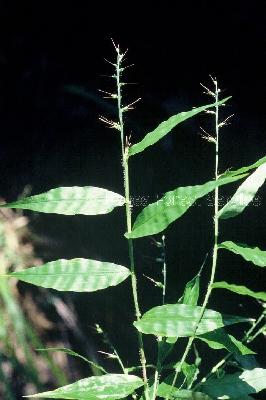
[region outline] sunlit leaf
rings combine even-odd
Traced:
[[[254,163],[248,166],[239,168],[240,169],[234,170],[229,170],[225,172],[220,176],[222,177],[228,177],[237,175],[245,173],[251,170],[252,169],[254,169],[265,163],[266,163],[266,156],[265,156]]]
[[[59,348],[56,347],[52,348],[40,348],[36,349],[36,351],[45,352],[62,352],[74,357],[80,358],[81,359],[92,366],[104,373],[108,373],[107,372],[104,368],[93,362],[87,359],[87,358],[72,350],[67,348]]]
[[[125,267],[111,263],[87,259],[78,258],[70,260],[65,260],[63,259],[50,262],[41,266],[29,268],[24,270],[14,272],[9,275],[25,282],[33,284],[42,287],[55,289],[61,291],[90,292],[116,285],[122,282],[130,275],[130,271]]]
[[[236,254],[238,254],[242,256],[245,260],[249,261],[258,266],[262,267],[266,267],[266,251],[262,251],[257,247],[249,247],[248,245],[244,244],[235,243],[231,241],[226,241],[218,245],[218,248],[226,249]]]
[[[27,397],[60,399],[93,400],[121,399],[129,395],[143,385],[143,381],[138,377],[133,375],[111,374],[98,377],[93,376],[93,377],[82,379],[76,382],[66,386],[64,386],[55,390],[36,394]]]
[[[193,335],[196,328],[197,328],[197,334],[202,334],[222,327],[226,325],[229,325],[240,322],[245,322],[250,321],[249,319],[237,316],[227,315],[223,315],[218,312],[209,309],[205,310],[203,317],[198,326],[197,324],[201,311],[201,307],[182,304],[169,304],[161,306],[155,307],[145,313],[139,321],[134,322],[135,327],[141,332],[147,334],[153,334],[159,336],[165,336],[176,337],[174,336],[184,337]]]
[[[215,398],[231,399],[238,400],[246,399],[245,395],[246,396],[253,393],[257,393],[266,388],[266,369],[257,368],[250,370],[244,370],[246,371],[223,376],[222,378],[214,378],[210,379],[199,388],[209,395]]]
[[[217,282],[213,283],[212,287],[215,288],[226,289],[238,294],[252,297],[259,300],[266,301],[266,292],[255,292],[251,290],[244,286],[234,285],[236,284],[230,284],[224,281],[220,281],[222,282]]]
[[[167,134],[176,126],[182,122],[207,109],[216,105],[220,105],[226,102],[230,97],[228,97],[218,102],[210,104],[193,109],[187,112],[182,112],[169,118],[168,120],[163,122],[154,130],[146,135],[139,143],[135,144],[129,148],[129,156],[131,156],[141,152],[150,146],[154,144],[164,137]]]
[[[204,184],[194,186],[180,187],[172,191],[167,192],[161,199],[145,207],[137,217],[132,229],[132,233],[127,233],[125,236],[129,238],[136,238],[155,234],[164,230],[173,222],[180,217],[194,204],[196,200],[206,195],[217,187],[230,183],[242,178],[247,175],[239,175],[231,177],[218,179],[217,181],[210,181]]]
[[[248,348],[241,342],[236,339],[231,335],[227,334],[224,329],[220,329],[210,332],[206,333],[202,335],[197,336],[197,339],[199,339],[203,341],[208,344],[210,348],[215,349],[226,349],[230,352],[232,353],[244,355],[249,354],[255,354],[255,352],[254,352]]]
[[[219,218],[223,219],[227,219],[238,215],[243,212],[243,211],[249,204],[253,199],[257,192],[264,182],[266,178],[266,162],[261,165],[242,183],[228,203],[220,210],[218,214]]]
[[[123,205],[125,201],[123,196],[108,190],[101,188],[89,186],[87,187],[60,187],[41,194],[29,197],[10,203],[1,205],[1,207],[11,208],[26,209],[40,212],[70,215],[81,214],[88,215],[105,214],[111,212],[115,207]]]

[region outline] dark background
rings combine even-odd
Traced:
[[[220,141],[220,170],[248,165],[265,155],[266,135],[265,100],[266,78],[265,71],[266,13],[264,1],[228,1],[218,2],[198,1],[182,5],[178,2],[165,1],[156,6],[154,2],[36,2],[2,1],[0,5],[1,42],[0,47],[0,129],[1,135],[0,156],[1,196],[8,201],[15,200],[29,184],[33,195],[58,186],[87,185],[99,186],[122,193],[123,187],[119,138],[115,131],[106,128],[98,119],[99,114],[115,119],[115,104],[103,98],[97,89],[112,91],[115,81],[104,76],[111,74],[111,65],[105,63],[104,57],[114,61],[115,53],[110,38],[121,45],[122,50],[128,48],[128,62],[136,65],[127,72],[126,80],[137,84],[127,86],[124,94],[126,103],[138,97],[143,98],[134,111],[127,114],[127,127],[134,144],[150,130],[173,114],[210,101],[202,92],[199,82],[211,87],[210,74],[218,78],[223,96],[232,95],[232,99],[222,111],[224,116],[234,114],[231,124],[222,130]],[[141,155],[136,155],[130,164],[133,196],[147,196],[149,203],[164,192],[179,186],[203,183],[213,177],[214,165],[214,146],[200,138],[200,126],[212,130],[210,119],[206,114],[182,124],[164,139]],[[121,208],[108,215],[96,217],[69,217],[31,213],[32,229],[40,236],[38,252],[46,261],[58,258],[86,257],[110,261],[128,265],[127,246],[123,234],[125,230],[125,217]],[[212,244],[212,208],[203,199],[177,222],[168,228],[166,235],[169,283],[167,301],[174,302],[181,294],[185,283],[195,275]],[[97,342],[90,327],[96,322],[101,322],[129,365],[138,360],[137,352],[127,339],[135,341],[135,332],[127,327],[133,318],[129,281],[116,288],[110,288],[104,293],[70,295],[79,315],[80,324],[88,339],[83,348],[96,348]],[[237,218],[221,223],[221,239],[242,242],[265,249],[265,189],[258,192],[258,201]],[[253,267],[232,254],[220,253],[217,280],[226,280],[231,283],[244,284],[256,291],[265,289],[265,280],[260,268]],[[256,301],[217,290],[210,301],[210,307],[220,311],[255,317],[261,310]],[[160,265],[154,260],[159,254],[150,237],[135,241],[138,276],[144,274],[160,280]],[[160,293],[146,278],[142,278],[139,287],[142,310],[146,310],[160,301]],[[257,358],[263,360],[264,342],[258,339],[253,347],[262,354]],[[210,266],[209,258],[203,275],[202,288],[206,287]],[[221,190],[224,196],[232,195],[237,184]],[[154,357],[154,343],[148,345],[150,356]],[[234,330],[237,337],[241,337],[240,327]],[[135,207],[132,212],[136,215],[142,207]],[[209,355],[211,364],[217,355]]]

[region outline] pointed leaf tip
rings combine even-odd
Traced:
[[[248,245],[240,243],[235,243],[231,241],[225,241],[218,245],[218,248],[223,249],[225,249],[241,256],[247,261],[251,262],[255,265],[261,267],[266,267],[266,251],[262,251],[257,247],[249,247]]]

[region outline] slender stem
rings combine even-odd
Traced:
[[[246,331],[245,337],[244,335],[243,341],[246,341],[248,344],[251,340],[250,339],[251,335],[260,322],[264,319],[266,314],[265,315],[265,310],[263,310],[262,314],[260,316],[257,320],[248,331],[247,333]]]
[[[212,285],[214,281],[217,264],[218,246],[219,222],[218,216],[219,206],[219,192],[218,187],[215,188],[214,203],[214,241],[212,261],[211,275],[206,294],[202,305],[200,314],[196,322],[194,331],[192,335],[189,339],[186,347],[180,362],[176,370],[174,378],[172,383],[172,387],[174,387],[176,383],[178,375],[179,374],[186,359],[190,350],[194,340],[197,332],[198,326],[201,321],[207,306],[212,290]],[[215,109],[215,142],[216,146],[215,153],[215,181],[219,180],[218,179],[219,155],[219,105],[217,104],[219,100],[219,92],[218,85],[216,80],[214,80],[215,90],[215,100],[216,104]],[[165,399],[168,400],[169,396]]]
[[[163,277],[163,284],[162,301],[163,306],[165,303],[166,288],[167,282],[167,272],[166,259],[166,255],[165,238],[165,234],[164,236],[163,234],[162,239],[163,252],[162,250],[163,267],[162,271]]]
[[[121,88],[123,84],[120,79],[122,71],[121,64],[124,54],[120,52],[119,47],[116,47],[117,54],[116,71],[117,95],[117,101],[119,122],[121,138],[121,142],[122,160],[124,176],[125,203],[126,211],[126,216],[127,232],[130,233],[132,228],[131,206],[130,201],[130,186],[129,179],[128,156],[128,143],[124,144],[125,140],[123,115],[122,94]],[[129,255],[131,274],[131,282],[133,298],[135,313],[137,320],[140,320],[141,316],[138,299],[137,284],[137,280],[135,271],[134,252],[133,242],[132,239],[128,239],[128,245]],[[143,342],[142,334],[138,330],[138,340],[139,344],[140,360],[142,368],[143,379],[144,381],[146,398],[149,399],[148,392],[148,384],[146,366],[146,361]]]
[[[162,252],[161,257],[163,265],[162,271],[163,277],[162,300],[162,305],[166,304],[165,303],[166,288],[167,282],[167,271],[166,256],[165,235],[162,235],[162,240],[161,244],[162,248]],[[157,361],[156,368],[154,376],[154,385],[152,397],[152,400],[155,400],[160,377],[161,370],[162,368],[160,359],[159,354],[161,342],[165,339],[161,337],[158,337],[157,356]]]

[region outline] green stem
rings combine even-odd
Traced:
[[[166,254],[165,239],[165,235],[162,235],[162,240],[163,252],[162,256],[163,262],[163,268],[162,272],[163,276],[163,284],[162,301],[163,306],[165,303],[166,288],[167,282],[167,273],[166,258]]]
[[[119,122],[121,139],[121,144],[122,158],[124,177],[125,202],[126,212],[126,216],[127,232],[130,233],[132,229],[132,220],[131,213],[130,194],[129,171],[128,162],[128,143],[125,147],[124,140],[125,137],[124,132],[123,110],[122,99],[122,95],[121,88],[123,84],[120,79],[122,71],[121,64],[123,59],[123,55],[120,51],[119,47],[116,47],[117,54],[116,71],[117,95],[117,101]],[[135,271],[134,252],[133,242],[132,239],[128,239],[128,245],[129,255],[131,274],[131,282],[133,298],[135,313],[137,320],[140,320],[141,316],[138,299],[137,286],[137,280]],[[143,342],[142,334],[138,330],[138,336],[140,359],[141,364],[146,396],[147,400],[149,399],[148,390],[148,384],[146,366],[146,361]]]
[[[198,326],[201,321],[207,306],[212,290],[212,285],[214,282],[216,269],[217,265],[218,245],[219,223],[218,215],[219,207],[219,192],[218,187],[215,188],[214,203],[214,241],[212,261],[211,275],[206,294],[202,305],[200,314],[195,324],[195,328],[193,334],[189,339],[186,347],[180,362],[176,370],[174,378],[172,383],[172,387],[174,387],[176,383],[178,376],[187,357],[197,333]],[[217,104],[219,100],[219,92],[218,85],[216,80],[214,80],[215,90],[215,100],[216,104],[215,109],[215,142],[216,146],[215,153],[215,181],[219,180],[218,179],[219,153],[219,105]],[[170,397],[168,396],[166,400]]]

